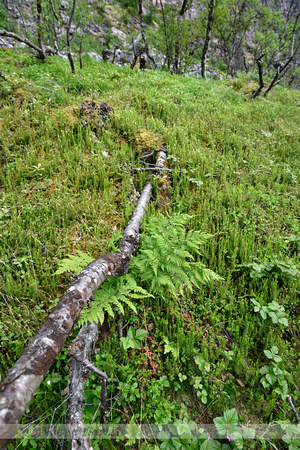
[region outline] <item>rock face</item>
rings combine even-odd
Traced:
[[[4,0],[4,3],[7,9],[9,15],[14,21],[20,31],[28,35],[34,35],[36,32],[36,20],[35,16],[36,12],[36,0]],[[86,31],[91,34],[100,37],[103,41],[103,37],[99,36],[110,33],[118,38],[126,48],[127,45],[126,40],[127,34],[120,29],[119,23],[112,20],[111,27],[110,27],[105,23],[88,24]],[[67,13],[71,0],[61,0],[58,13],[65,22],[67,19]],[[160,0],[144,0],[144,12],[147,13],[150,6],[160,9]],[[191,20],[197,17],[197,7],[193,5],[186,13],[186,17]],[[162,0],[162,5],[173,5],[180,4],[182,0]],[[87,0],[88,4],[98,5],[98,0]],[[135,17],[132,17],[132,23],[136,29],[137,26],[137,21]],[[113,0],[103,0],[104,3],[111,4]]]

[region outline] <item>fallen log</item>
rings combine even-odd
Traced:
[[[82,414],[83,410],[82,406],[84,390],[84,379],[87,375],[88,370],[91,366],[101,373],[102,385],[102,391],[105,392],[105,401],[106,399],[106,393],[107,375],[103,372],[93,366],[90,362],[91,353],[98,339],[98,324],[94,322],[93,324],[88,323],[82,327],[76,338],[68,348],[69,354],[72,356],[71,361],[71,367],[70,376],[68,383],[70,392],[69,407],[69,411],[70,417],[69,421],[71,444],[71,450],[92,450],[91,442],[87,436],[84,436],[84,424]],[[100,403],[103,410],[103,424],[105,420],[106,406],[106,402]]]
[[[108,254],[101,256],[86,267],[76,278],[69,289],[65,292],[55,309],[29,343],[14,366],[10,370],[0,386],[0,448],[4,448],[14,437],[17,432],[19,423],[32,398],[59,352],[62,350],[66,340],[80,316],[82,309],[100,286],[110,276],[123,275],[127,272],[130,259],[138,244],[139,238],[139,228],[151,195],[152,187],[149,182],[144,188],[132,217],[124,232],[123,238],[120,245],[120,252]]]

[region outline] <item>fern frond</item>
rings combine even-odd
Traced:
[[[141,299],[152,295],[142,287],[137,285],[136,281],[131,274],[127,274],[122,277],[113,277],[106,281],[95,294],[95,301],[91,303],[91,308],[85,307],[79,321],[79,325],[82,325],[88,322],[99,322],[101,325],[104,321],[106,311],[110,316],[114,317],[114,308],[119,314],[124,314],[124,305],[126,305],[137,314],[136,307],[130,298]]]
[[[56,270],[55,275],[62,274],[68,272],[73,272],[75,276],[76,275],[80,273],[87,265],[91,263],[94,259],[90,254],[77,250],[77,255],[71,255],[66,258],[65,258],[59,263],[57,271]]]
[[[197,261],[201,255],[200,250],[201,246],[207,242],[212,236],[199,230],[191,230],[187,231],[186,228],[190,222],[192,217],[186,214],[177,214],[166,217],[160,214],[156,217],[150,218],[146,226],[147,233],[143,236],[140,253],[130,264],[129,269],[135,276],[140,278],[145,285],[150,284],[149,293],[161,292],[163,289],[176,297],[180,292],[182,295],[184,287],[192,293],[194,286],[199,287],[200,284],[206,284],[214,280],[219,280],[223,279]]]

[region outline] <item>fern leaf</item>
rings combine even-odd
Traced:
[[[87,265],[91,263],[94,259],[91,255],[83,252],[79,250],[76,251],[77,255],[71,255],[66,258],[65,258],[60,262],[57,270],[54,275],[62,274],[68,272],[72,272],[76,275],[82,271]]]

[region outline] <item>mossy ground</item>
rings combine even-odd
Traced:
[[[109,398],[123,392],[116,401],[109,402],[108,422],[115,423],[135,420],[139,423],[167,423],[179,419],[207,423],[227,409],[236,407],[240,421],[266,423],[277,420],[294,419],[290,406],[272,389],[262,389],[259,369],[269,362],[263,352],[277,345],[282,362],[278,365],[292,375],[287,386],[295,404],[299,409],[299,276],[292,275],[292,266],[299,268],[300,237],[299,164],[299,92],[278,85],[267,97],[250,101],[246,84],[238,80],[232,83],[180,77],[157,71],[138,71],[84,59],[84,68],[73,77],[67,62],[51,57],[44,64],[25,55],[4,50],[0,54],[1,66],[7,75],[7,81],[0,80],[1,178],[0,182],[1,314],[0,335],[2,343],[0,353],[2,379],[68,285],[70,278],[54,275],[58,262],[78,249],[97,255],[110,251],[114,236],[124,229],[134,208],[132,179],[138,191],[152,177],[156,193],[156,180],[150,173],[130,171],[130,167],[137,166],[139,154],[165,143],[172,169],[172,198],[169,212],[188,213],[194,216],[190,226],[214,235],[204,252],[203,261],[223,277],[225,281],[198,290],[173,304],[170,299],[162,299],[153,305],[149,299],[138,304],[138,314],[127,313],[123,319],[127,327],[149,330],[142,350],[133,350],[126,354],[120,344],[114,321],[105,323],[96,362],[110,377]],[[49,374],[52,384],[42,384],[24,420],[50,421],[54,406],[61,403],[60,393],[66,386],[68,370],[63,352]],[[86,98],[108,103],[114,111],[98,136],[88,126],[81,126],[80,117],[74,113]],[[289,325],[274,323],[269,316],[265,320],[253,309],[252,297],[265,306],[274,301],[283,306]],[[171,353],[164,352],[164,336],[180,346],[179,358],[174,360]],[[87,404],[97,400],[99,383],[88,381]],[[263,273],[262,263],[276,261],[287,264],[285,273],[279,267]],[[193,358],[200,353],[210,365],[210,372],[200,371]],[[84,420],[97,420],[97,407],[87,405]],[[160,210],[155,197],[146,214],[154,216]],[[204,404],[197,391],[206,388],[208,400]],[[202,377],[202,388],[195,389],[195,377]],[[61,421],[65,410],[63,405],[57,412]]]

